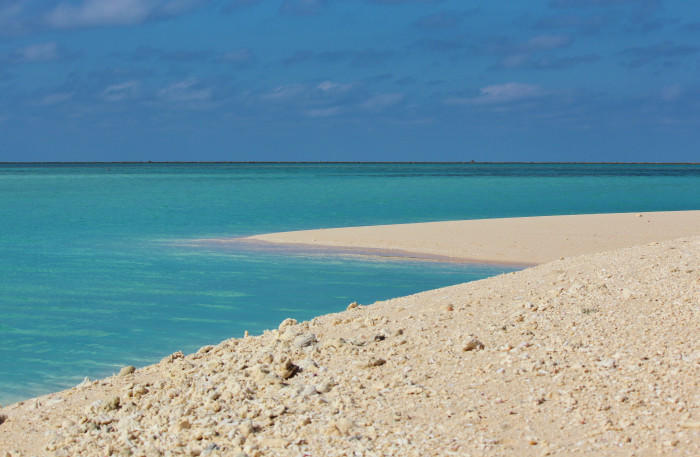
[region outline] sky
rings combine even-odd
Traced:
[[[442,0],[0,0],[0,161],[622,161],[700,161],[700,2],[679,0],[520,0],[498,1]]]

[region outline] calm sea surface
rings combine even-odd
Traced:
[[[0,400],[2,404],[74,385],[84,378],[110,375],[124,364],[145,365],[177,350],[187,351],[250,331],[255,333],[277,325],[285,317],[304,319],[345,308],[350,301],[368,302],[500,274],[509,268],[325,255],[192,246],[187,241],[208,237],[240,236],[285,230],[456,219],[586,213],[700,209],[700,165],[639,165],[325,164],[19,165],[0,165]]]

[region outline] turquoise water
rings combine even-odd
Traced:
[[[260,164],[20,165],[0,165],[0,404],[75,385],[85,376],[98,377],[111,374],[123,364],[149,364],[176,350],[190,351],[248,331],[255,334],[289,316],[302,319],[344,308],[351,301],[369,302],[502,273],[509,268],[322,255],[188,245],[196,238],[248,235],[282,230],[455,219],[579,213],[700,209],[700,166],[607,165],[361,164]]]

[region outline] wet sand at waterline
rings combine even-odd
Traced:
[[[158,364],[135,370],[127,368],[111,378],[86,382],[70,390],[14,404],[0,410],[0,455],[22,456],[183,455],[237,456],[446,455],[700,455],[700,235],[662,241],[682,230],[699,232],[696,212],[611,215],[631,219],[627,237],[588,236],[593,239],[639,242],[645,227],[664,227],[641,245],[576,256],[578,247],[501,261],[548,263],[508,274],[367,305],[350,304],[347,311],[321,316],[305,323],[288,320],[261,335],[229,340],[188,355],[170,354]],[[684,218],[686,226],[665,225],[674,214]],[[482,259],[479,255],[455,248],[465,258]],[[598,234],[613,227],[592,223]],[[444,249],[444,243],[437,239],[434,250]],[[602,245],[590,242],[593,253]]]

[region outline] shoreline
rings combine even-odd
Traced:
[[[193,246],[214,246],[227,249],[277,253],[286,255],[317,256],[332,256],[368,258],[391,261],[395,260],[404,261],[427,262],[498,266],[521,269],[537,266],[537,263],[514,262],[485,259],[477,259],[463,258],[398,249],[344,246],[336,246],[308,243],[280,242],[257,239],[258,235],[250,237],[217,238],[190,240],[182,244]]]
[[[351,304],[346,311],[323,315],[302,323],[289,319],[261,335],[230,339],[188,355],[174,353],[153,366],[123,369],[120,374],[0,408],[0,449],[11,457],[124,454],[201,456],[333,455],[347,451],[370,455],[631,455],[697,455],[700,451],[700,406],[697,402],[700,374],[700,313],[700,211],[614,215],[655,231],[655,240],[602,252],[567,256],[519,271],[365,305]],[[583,248],[596,248],[601,242],[624,244],[637,239],[626,225],[623,237],[584,237]],[[450,227],[454,222],[382,226],[403,229]],[[680,219],[691,226],[675,228],[691,235],[663,241]],[[572,224],[587,216],[557,216],[585,231],[598,224]],[[317,233],[367,231],[369,227],[312,231]],[[520,244],[518,255],[534,247]],[[316,248],[326,253],[326,246],[316,241]],[[428,250],[415,242],[408,248]]]
[[[700,229],[700,210],[690,211],[588,214],[464,220],[306,230],[255,235],[242,239],[291,246],[306,246],[347,249],[403,252],[414,255],[474,263],[530,266],[566,257],[604,251],[646,243],[696,235]],[[212,239],[206,241],[224,244],[240,240]]]

